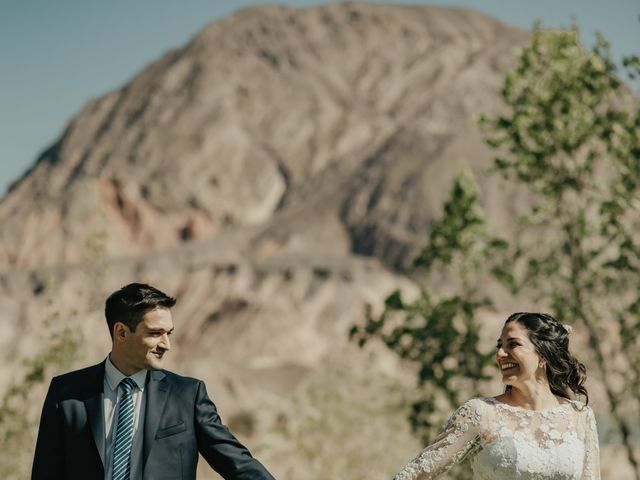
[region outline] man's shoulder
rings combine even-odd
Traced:
[[[88,395],[101,389],[104,376],[104,362],[80,369],[64,373],[53,377],[51,381],[51,388],[56,392],[56,396],[60,399],[69,398],[83,398]]]
[[[89,377],[100,377],[104,375],[104,361],[97,364],[79,369],[64,373],[54,376],[53,381],[59,383],[74,382],[79,379],[83,379]]]
[[[171,371],[167,370],[160,370],[155,372],[161,372],[169,382],[180,385],[187,386],[196,386],[201,383],[203,383],[202,380],[192,377],[181,375]],[[152,375],[157,374],[152,372]]]
[[[53,380],[58,383],[74,383],[78,380],[94,377],[94,378],[101,379],[104,377],[105,365],[104,361],[97,364],[61,374],[54,377]],[[158,375],[166,377],[171,382],[182,384],[197,384],[203,382],[199,379],[178,374],[168,370],[164,370],[151,371],[153,375]]]

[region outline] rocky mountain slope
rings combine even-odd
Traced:
[[[0,269],[44,267],[83,260],[89,236],[106,233],[108,258],[175,247],[192,240],[208,238],[247,227],[262,227],[279,249],[301,234],[305,251],[320,248],[331,253],[373,255],[391,264],[401,263],[408,249],[421,242],[439,206],[450,175],[463,163],[480,173],[486,168],[488,155],[477,134],[475,115],[495,109],[504,72],[527,37],[525,33],[469,10],[344,4],[317,8],[262,7],[244,10],[227,19],[211,24],[187,45],[150,64],[122,88],[89,102],[68,126],[62,136],[12,188],[0,204]]]
[[[177,297],[175,337],[169,367],[205,380],[224,417],[279,478],[347,478],[331,471],[336,453],[353,459],[348,478],[387,478],[418,447],[403,419],[411,392],[411,373],[379,347],[361,351],[347,341],[348,327],[362,319],[366,302],[377,306],[395,287],[414,292],[418,287],[403,271],[425,239],[457,171],[469,167],[476,175],[490,221],[498,230],[509,228],[517,195],[487,173],[491,157],[478,132],[476,115],[500,110],[499,92],[505,75],[529,34],[467,9],[346,3],[312,8],[262,7],[248,9],[209,25],[190,42],[149,65],[120,89],[90,101],[0,202],[0,323],[5,333],[0,340],[1,362],[16,367],[0,372],[0,385],[5,386],[22,370],[20,359],[29,358],[66,326],[83,342],[74,364],[102,360],[110,347],[101,308],[107,295],[129,281],[147,281]],[[486,312],[498,331],[501,314]],[[200,478],[213,478],[203,467]],[[33,406],[36,416],[41,396]]]

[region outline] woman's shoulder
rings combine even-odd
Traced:
[[[470,398],[460,405],[456,411],[454,415],[460,415],[471,416],[475,417],[479,419],[483,415],[486,410],[488,404],[491,397],[475,396]]]
[[[578,413],[587,417],[592,417],[594,414],[591,406],[586,403],[579,400],[572,399],[567,402],[572,406],[574,411]]]
[[[502,400],[500,396],[493,397],[481,396],[476,396],[464,403],[470,405],[477,411],[487,411],[487,409],[498,412],[511,412],[515,414],[519,414],[523,413],[527,415],[542,414],[542,415],[557,414],[565,414],[569,412],[573,412],[583,415],[594,415],[590,406],[579,400],[563,398],[557,406],[552,407],[538,411],[530,410],[520,407],[512,405]]]
[[[474,410],[480,408],[481,408],[483,402],[482,401],[484,397],[479,396],[475,396],[470,398],[461,404],[459,405],[458,410],[463,409],[470,409]]]
[[[580,411],[589,409],[590,411],[591,407],[589,405],[582,401],[575,399],[567,399],[566,401],[572,405],[575,409],[580,410]]]
[[[500,401],[498,397],[486,396],[482,396],[478,395],[478,396],[473,397],[466,402],[474,406],[475,409],[485,410],[489,407],[495,407],[500,405],[504,405],[504,403]]]
[[[514,406],[501,400],[499,395],[495,397],[489,396],[473,396],[459,406],[456,412],[471,412],[481,414],[489,409],[510,410],[519,411],[521,410],[528,411],[521,407]],[[540,412],[549,412],[569,408],[578,412],[588,413],[592,411],[590,406],[581,401],[572,399],[563,399],[563,401],[556,406]]]
[[[483,407],[482,403],[477,397],[473,397],[458,406],[449,417],[447,424],[450,425],[463,425],[467,428],[472,425],[474,426],[478,426],[482,423],[483,413]]]

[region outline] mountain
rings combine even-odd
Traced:
[[[150,64],[121,88],[90,101],[0,202],[0,321],[5,333],[0,344],[2,361],[16,366],[0,374],[0,385],[5,385],[21,371],[19,359],[29,358],[66,326],[83,340],[74,366],[103,359],[109,347],[102,311],[105,296],[129,281],[147,281],[178,297],[175,340],[169,367],[204,379],[223,413],[280,478],[328,478],[317,471],[326,467],[303,458],[277,433],[315,405],[308,389],[320,385],[331,399],[343,398],[338,391],[362,387],[352,402],[380,399],[380,391],[411,391],[411,372],[378,346],[361,351],[347,340],[348,327],[363,320],[366,302],[377,308],[391,290],[418,291],[415,282],[403,273],[438,218],[455,173],[466,167],[475,173],[489,219],[496,229],[509,229],[519,195],[486,172],[493,156],[484,145],[476,123],[478,113],[496,113],[502,108],[499,93],[505,76],[530,34],[468,9],[346,3],[301,9],[276,6],[249,8],[207,26],[191,42]],[[363,457],[361,472],[389,474],[418,447],[405,426],[388,433],[382,423],[370,422],[386,434],[373,433],[365,448],[380,457],[379,465]],[[355,415],[363,407],[345,400],[339,411]],[[385,380],[367,381],[372,371]],[[391,407],[381,402],[375,412],[384,412]],[[407,413],[394,404],[400,419]]]
[[[186,46],[171,52],[145,68],[123,87],[91,102],[70,122],[61,138],[46,151],[0,202],[0,269],[21,269],[79,262],[85,257],[87,239],[96,234],[106,235],[107,255],[111,258],[176,247],[195,239],[213,238],[227,232],[278,225],[277,248],[290,244],[293,231],[331,253],[372,255],[392,264],[402,263],[409,248],[421,243],[432,219],[438,214],[449,177],[463,163],[482,174],[490,157],[479,136],[474,116],[495,110],[504,73],[528,35],[468,9],[341,4],[316,8],[260,7],[244,10],[229,18],[209,25]]]

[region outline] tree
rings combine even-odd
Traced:
[[[0,459],[0,478],[9,480],[27,478],[31,468],[33,453],[38,427],[38,420],[43,398],[43,388],[52,376],[66,370],[76,362],[81,352],[83,337],[81,330],[77,328],[78,320],[78,311],[76,307],[63,314],[57,302],[57,291],[60,287],[56,284],[54,275],[35,271],[33,275],[38,281],[34,294],[42,301],[47,313],[41,323],[42,330],[49,339],[43,348],[34,355],[24,360],[26,371],[23,376],[9,385],[0,399],[0,443],[3,449]],[[102,282],[106,268],[106,235],[102,232],[91,232],[87,238],[87,263],[84,268],[83,277],[85,287],[76,292],[78,305],[81,299],[85,300],[88,310],[96,309],[99,304],[99,286]]]
[[[67,368],[72,363],[79,346],[78,335],[69,328],[65,328],[52,334],[51,340],[44,350],[25,362],[27,370],[22,379],[13,383],[6,391],[0,401],[0,437],[3,448],[3,454],[0,463],[0,477],[5,479],[20,478],[28,478],[37,428],[37,420],[31,413],[31,406],[39,393],[36,387],[46,381],[50,376],[51,372]]]
[[[640,121],[638,101],[620,81],[606,41],[599,35],[593,49],[587,50],[580,44],[578,27],[565,30],[545,30],[539,27],[534,28],[532,44],[523,51],[517,67],[507,76],[502,96],[510,112],[506,115],[481,121],[488,134],[488,145],[504,154],[495,160],[496,170],[532,193],[533,205],[519,220],[519,233],[512,249],[515,266],[510,277],[513,290],[530,292],[549,305],[563,322],[578,322],[587,332],[594,366],[600,371],[612,412],[636,475],[640,480],[640,469],[634,454],[630,422],[621,409],[622,403],[633,399],[635,412],[640,411],[640,240],[637,233],[640,225]],[[623,62],[631,77],[638,74],[638,60],[636,56]]]
[[[489,235],[483,213],[478,204],[477,189],[470,173],[463,173],[456,177],[448,200],[445,205],[443,218],[433,226],[427,245],[414,262],[414,266],[441,285],[446,278],[454,279],[459,285],[455,292],[448,293],[422,289],[418,300],[406,302],[398,290],[387,297],[384,310],[379,316],[374,316],[371,308],[367,307],[365,325],[352,327],[351,335],[362,347],[372,338],[380,339],[390,349],[417,367],[420,398],[413,403],[410,418],[412,428],[426,444],[444,423],[443,411],[449,413],[478,390],[478,383],[489,379],[493,355],[480,349],[477,309],[491,306],[491,302],[481,291],[481,286],[490,269],[489,259],[497,252],[506,248],[506,243]],[[457,478],[466,478],[465,472],[459,472]]]
[[[631,434],[632,420],[640,411],[640,239],[640,113],[638,100],[620,80],[607,43],[599,34],[594,48],[586,49],[580,44],[578,28],[547,30],[535,26],[531,45],[523,50],[516,68],[507,75],[502,96],[508,112],[504,115],[480,118],[490,147],[500,152],[493,169],[531,195],[529,207],[519,217],[511,244],[488,237],[476,203],[476,195],[457,178],[442,221],[436,224],[416,265],[429,271],[437,263],[453,267],[462,294],[436,300],[425,290],[418,301],[406,305],[397,291],[387,298],[383,314],[375,319],[367,309],[366,324],[351,331],[362,345],[371,337],[380,338],[393,352],[419,365],[418,384],[428,386],[424,401],[416,404],[410,419],[413,427],[426,439],[431,436],[439,396],[444,396],[447,410],[460,402],[455,393],[462,376],[472,383],[483,380],[485,359],[477,346],[476,308],[490,303],[475,286],[486,272],[510,288],[513,295],[526,295],[551,308],[555,316],[565,323],[577,323],[587,332],[590,364],[602,379],[612,415],[636,478],[640,480],[640,471]],[[447,366],[453,354],[465,351],[475,360],[451,370]],[[622,62],[631,79],[640,77],[640,59],[632,57]],[[624,415],[623,406],[634,411],[636,415]],[[470,283],[469,272],[477,277]]]

